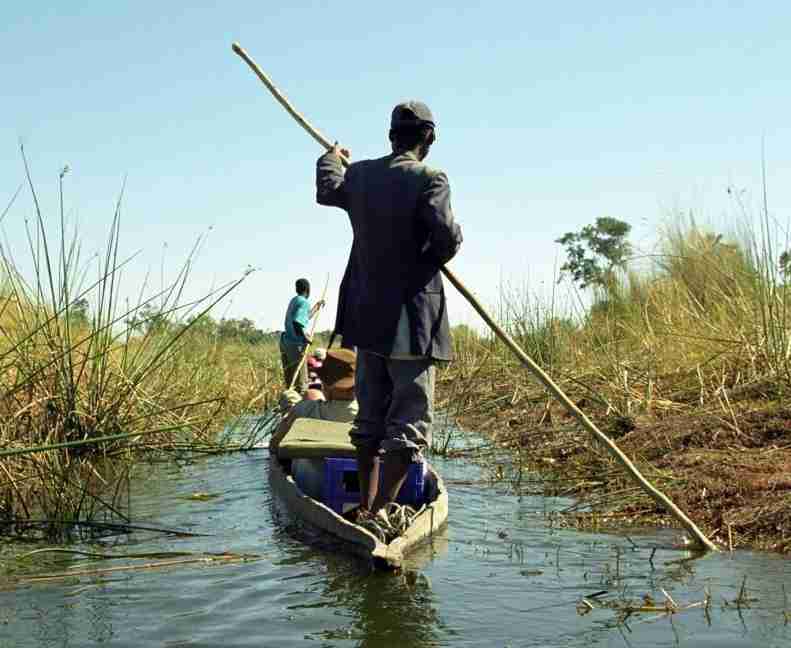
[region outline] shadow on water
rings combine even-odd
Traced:
[[[137,483],[132,502],[135,523],[207,534],[186,538],[143,532],[97,540],[80,548],[118,553],[166,551],[252,553],[261,558],[243,564],[187,566],[113,573],[27,585],[11,581],[27,574],[58,571],[95,564],[85,558],[48,556],[21,565],[10,557],[17,547],[0,547],[0,578],[8,581],[9,589],[0,589],[0,648],[110,646],[317,646],[321,647],[438,646],[782,646],[791,644],[790,607],[784,583],[791,583],[791,561],[775,555],[741,552],[697,558],[673,548],[679,533],[652,529],[623,536],[585,533],[553,526],[546,513],[569,505],[568,500],[515,496],[484,485],[478,468],[466,461],[434,459],[449,486],[451,512],[448,528],[410,560],[400,575],[372,573],[367,565],[342,553],[339,546],[293,519],[269,490],[266,450],[202,459],[178,468],[163,465]],[[666,592],[681,608],[674,614],[624,610],[648,599],[661,606]],[[711,592],[710,608],[683,606],[702,601]],[[591,607],[580,603],[590,596]]]

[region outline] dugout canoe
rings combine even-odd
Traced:
[[[376,569],[397,570],[412,551],[432,539],[448,521],[448,494],[441,477],[429,463],[425,479],[428,496],[423,509],[404,533],[386,545],[367,530],[349,521],[318,500],[305,494],[298,486],[291,472],[291,463],[294,458],[354,457],[354,449],[348,441],[349,425],[310,419],[298,418],[288,428],[274,435],[269,445],[270,481],[272,489],[295,517],[333,536],[351,553],[371,562]]]

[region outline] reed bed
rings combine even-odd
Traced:
[[[563,306],[554,294],[548,303],[525,291],[503,291],[498,311],[508,331],[557,381],[579,407],[619,444],[640,470],[697,522],[710,537],[725,547],[754,546],[791,551],[791,411],[786,405],[790,384],[789,292],[783,267],[765,221],[758,232],[727,238],[690,222],[677,222],[661,232],[661,249],[640,270],[628,269],[616,280],[598,290],[584,310],[575,295]],[[576,503],[566,511],[567,522],[586,528],[671,523],[652,501],[632,486],[606,453],[541,389],[497,340],[462,327],[454,337],[457,361],[441,371],[438,380],[439,406],[466,428],[482,431],[494,444],[458,451],[442,434],[435,450],[473,455],[488,464],[492,479],[518,489],[535,489],[535,471],[543,477],[545,494],[574,496]]]
[[[112,214],[105,250],[97,259],[84,260],[77,233],[68,234],[63,196],[65,168],[59,178],[59,212],[53,220],[45,217],[28,171],[28,185],[35,213],[27,229],[28,248],[21,252],[0,246],[0,533],[28,536],[34,531],[57,540],[78,523],[96,520],[125,521],[129,479],[141,478],[140,459],[155,453],[214,448],[226,441],[219,433],[230,418],[267,408],[277,392],[279,358],[274,342],[252,344],[218,337],[215,327],[206,327],[211,310],[231,293],[250,273],[194,300],[184,296],[200,240],[170,283],[155,291],[140,286],[134,304],[122,296],[121,275],[129,260],[120,253],[121,198]]]

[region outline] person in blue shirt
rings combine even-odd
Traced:
[[[299,372],[294,385],[294,389],[301,393],[306,390],[308,381],[307,366],[302,360],[305,349],[312,341],[307,329],[308,323],[319,308],[324,305],[322,300],[311,309],[308,299],[310,294],[310,285],[308,280],[302,277],[296,281],[295,287],[297,295],[290,300],[285,317],[284,330],[280,338],[280,350],[286,388],[291,385],[295,374]]]

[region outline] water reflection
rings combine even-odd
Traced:
[[[343,569],[328,571],[322,593],[323,602],[341,610],[352,619],[343,632],[321,633],[324,639],[341,638],[338,634],[344,634],[346,639],[357,641],[360,648],[374,648],[397,645],[408,646],[435,646],[439,644],[441,620],[429,578],[417,571],[405,571],[399,574],[369,573],[359,566],[356,574]]]
[[[378,572],[364,561],[345,555],[344,547],[319,530],[293,518],[282,501],[275,496],[271,501],[271,512],[276,532],[309,547],[288,559],[299,565],[308,555],[321,563],[321,584],[319,588],[319,601],[289,606],[291,611],[330,608],[351,620],[340,628],[316,632],[316,639],[353,641],[360,648],[390,647],[395,645],[408,646],[435,646],[440,644],[443,625],[429,577],[420,571],[433,561],[447,554],[449,545],[447,528],[442,529],[430,540],[415,548],[405,559],[403,569],[396,573]]]
[[[791,606],[783,585],[791,582],[791,561],[778,556],[745,552],[710,554],[701,559],[669,547],[677,533],[651,531],[642,536],[632,531],[633,544],[622,537],[549,528],[542,514],[552,502],[499,493],[479,483],[476,468],[463,462],[434,462],[450,484],[450,528],[409,558],[401,575],[372,573],[363,562],[347,556],[324,535],[298,524],[268,489],[266,452],[207,459],[175,470],[166,466],[132,494],[135,521],[150,526],[188,529],[208,535],[185,538],[142,532],[93,546],[111,552],[228,550],[262,555],[258,562],[212,567],[197,566],[107,574],[0,591],[0,648],[81,648],[85,646],[221,646],[225,647],[296,646],[355,648],[434,646],[570,646],[791,646]],[[647,594],[662,603],[664,588],[680,606],[704,599],[707,588],[713,597],[708,618],[700,607],[671,615],[635,614],[622,623],[617,607],[600,607],[580,616],[575,606],[584,595],[607,589],[600,602],[639,601]],[[54,563],[25,568],[29,571],[63,571],[83,559],[48,558]],[[218,494],[205,502],[187,497],[197,491]],[[734,606],[743,583],[750,601]]]

